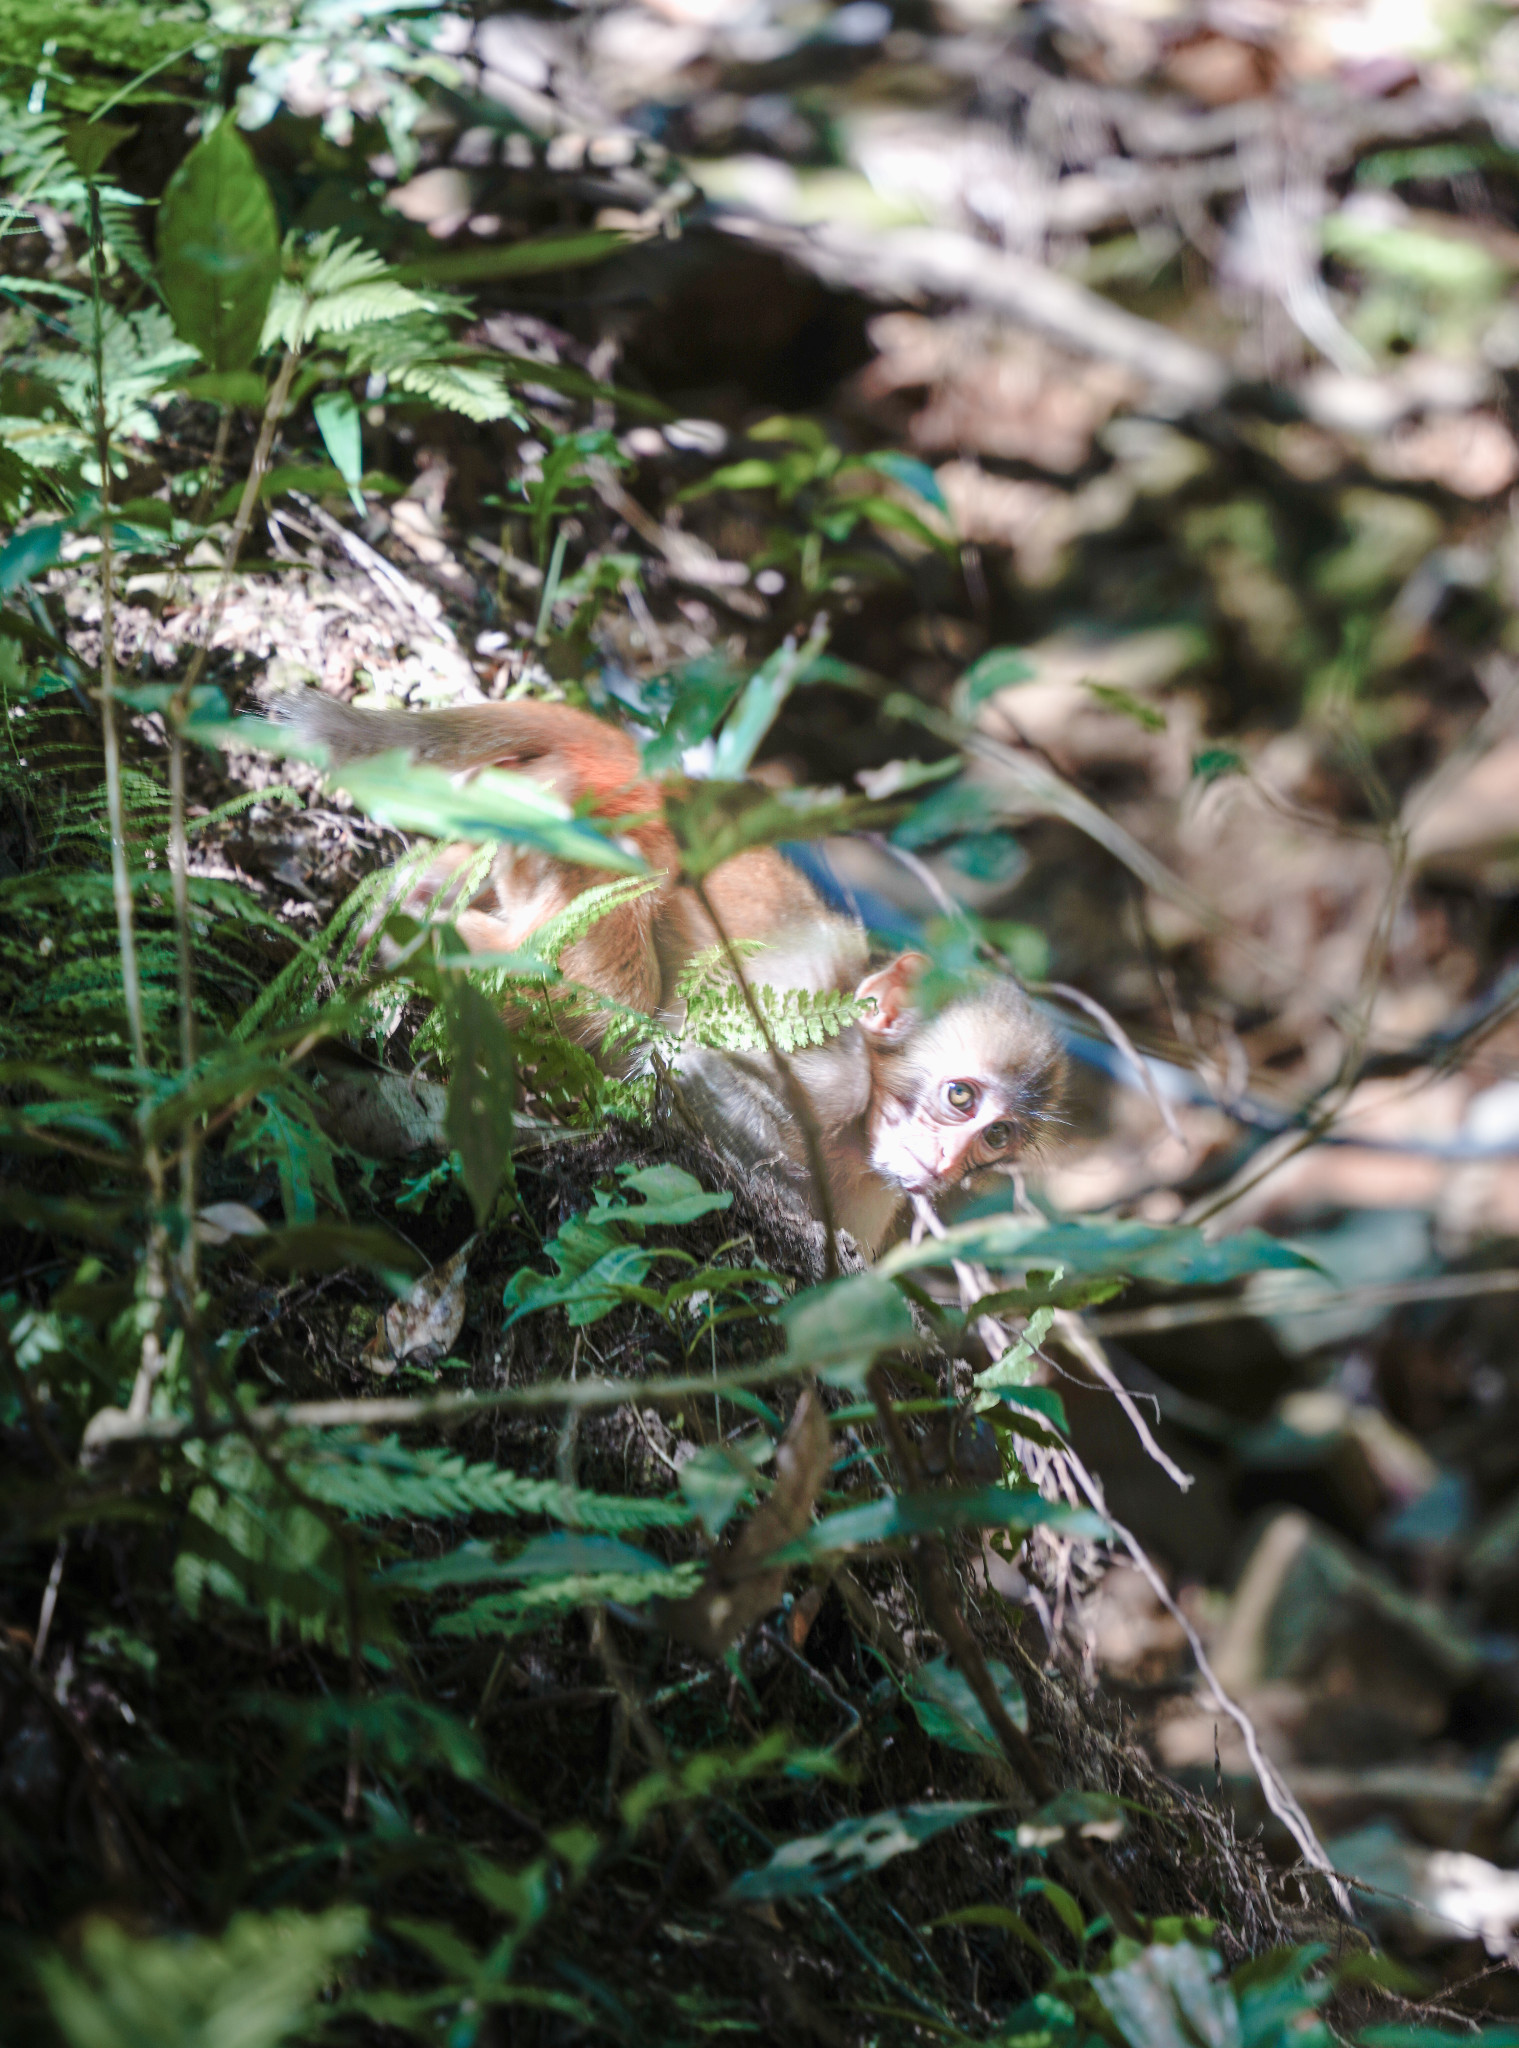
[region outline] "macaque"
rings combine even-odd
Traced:
[[[890,1236],[910,1195],[939,1196],[975,1171],[1008,1164],[1040,1141],[1052,1116],[1064,1066],[1056,1041],[1014,982],[990,975],[928,1017],[913,1004],[925,956],[907,951],[872,972],[863,926],[830,910],[800,871],[772,848],[749,849],[713,869],[699,891],[681,878],[678,848],[662,812],[661,786],[644,775],[633,738],[584,710],[524,700],[426,712],[353,708],[310,690],[280,700],[276,715],[325,747],[334,765],[396,749],[454,775],[496,767],[522,774],[621,831],[659,878],[652,891],[609,912],[563,954],[568,979],[647,1015],[674,1017],[676,982],[690,960],[718,945],[739,945],[751,982],[780,991],[852,992],[870,1008],[825,1044],[789,1055],[791,1087],[769,1054],[694,1049],[682,1055],[681,1096],[715,1145],[744,1170],[764,1165],[794,1183],[816,1214],[824,1207],[812,1183],[808,1139],[792,1106],[799,1086],[811,1114],[833,1219],[870,1254]],[[529,849],[503,845],[482,888],[447,914],[468,949],[483,953],[513,950],[606,874]],[[447,847],[414,892],[413,905],[440,898],[474,855],[471,847]]]

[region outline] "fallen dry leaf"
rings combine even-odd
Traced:
[[[393,1304],[380,1320],[362,1358],[367,1368],[379,1375],[388,1377],[406,1357],[416,1357],[423,1363],[434,1363],[447,1355],[462,1329],[465,1312],[464,1289],[468,1257],[476,1241],[472,1236],[446,1264],[423,1275],[403,1301]]]
[[[769,1556],[807,1531],[816,1496],[829,1470],[830,1448],[826,1415],[817,1394],[810,1388],[803,1393],[775,1453],[776,1484],[763,1504],[714,1557],[699,1590],[681,1601],[663,1604],[659,1623],[676,1638],[712,1658],[720,1658],[731,1643],[778,1604],[787,1579],[787,1567],[762,1569]]]

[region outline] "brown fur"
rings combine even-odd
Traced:
[[[1053,1038],[1014,983],[992,980],[925,1021],[914,1012],[911,990],[923,957],[907,953],[870,975],[862,927],[829,911],[803,875],[771,847],[751,849],[718,866],[706,879],[704,893],[721,933],[693,889],[679,881],[678,847],[663,817],[661,787],[643,777],[637,746],[626,734],[581,710],[526,701],[426,712],[354,709],[309,690],[283,702],[278,715],[327,748],[335,763],[397,749],[455,775],[495,766],[521,773],[599,818],[626,822],[626,835],[660,878],[657,888],[606,915],[563,955],[569,979],[649,1015],[670,1009],[680,972],[694,956],[727,939],[761,943],[752,978],[775,989],[856,992],[875,1006],[860,1023],[788,1062],[817,1119],[835,1219],[870,1249],[890,1233],[909,1191],[939,1192],[986,1162],[981,1131],[1012,1135],[992,1152],[1009,1158],[1038,1142],[1052,1114],[1062,1066]],[[769,1059],[695,1049],[683,1064],[682,1086],[692,1110],[742,1169],[764,1164],[808,1188],[807,1150],[781,1077]],[[450,916],[472,952],[511,951],[606,875],[525,849],[502,847],[483,889]],[[445,847],[411,899],[419,904],[442,897],[474,849]],[[975,1090],[975,1114],[957,1118],[943,1104],[946,1083]]]

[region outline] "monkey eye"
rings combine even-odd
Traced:
[[[977,1091],[973,1085],[965,1081],[951,1081],[945,1088],[945,1100],[949,1108],[961,1114],[967,1114],[974,1108],[977,1098]]]
[[[982,1133],[982,1143],[988,1153],[999,1154],[1007,1150],[1012,1143],[1014,1134],[1012,1124],[1000,1121],[988,1125]]]

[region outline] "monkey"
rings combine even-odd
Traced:
[[[926,956],[909,950],[873,970],[863,924],[829,908],[802,872],[772,847],[749,848],[717,866],[698,888],[682,878],[678,845],[663,812],[662,786],[645,774],[634,738],[585,710],[526,699],[432,711],[356,708],[307,689],[279,699],[274,715],[326,749],[331,765],[396,749],[455,776],[495,766],[519,773],[613,827],[649,866],[655,881],[646,893],[609,911],[562,956],[565,975],[597,994],[648,1015],[678,1022],[677,984],[684,967],[718,947],[750,965],[754,980],[775,990],[852,993],[864,1007],[858,1019],[821,1045],[788,1055],[785,1072],[771,1055],[699,1048],[683,1053],[678,1083],[683,1102],[709,1138],[742,1171],[768,1166],[872,1255],[891,1237],[911,1196],[940,1197],[970,1175],[1028,1155],[1049,1131],[1065,1069],[1058,1042],[1015,981],[987,973],[930,1015],[918,996]],[[605,876],[532,849],[506,845],[473,899],[447,913],[467,949],[486,953],[513,950]],[[413,893],[412,903],[440,900],[475,854],[471,847],[445,847]],[[813,1184],[813,1143],[820,1155],[827,1190]]]

